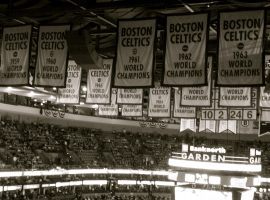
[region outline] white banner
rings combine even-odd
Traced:
[[[266,86],[261,87],[260,90],[260,107],[266,108],[270,108],[270,55],[265,55],[265,70],[266,82]]]
[[[66,88],[60,89],[59,87],[58,92],[57,103],[72,104],[79,104],[80,97],[80,93],[81,73],[81,67],[76,64],[75,61],[71,60],[69,60],[68,65],[67,73]]]
[[[268,109],[261,109],[260,117],[260,121],[266,121],[270,122],[270,109],[266,108]]]
[[[270,108],[270,93],[265,92],[265,87],[260,87],[260,107],[265,108]]]
[[[211,86],[212,66],[212,57],[208,57],[208,86],[196,87],[183,87],[182,90],[181,101],[181,105],[186,106],[210,106],[211,104],[211,90],[212,84]]]
[[[258,121],[242,120],[238,120],[237,123],[237,133],[240,134],[257,134],[258,132],[259,125]]]
[[[180,106],[181,90],[177,88],[175,88],[174,91],[174,102],[173,117],[178,118],[196,118],[196,108],[194,107],[184,107]]]
[[[110,104],[111,81],[111,75],[113,59],[104,59],[103,62],[103,69],[90,69],[88,73],[87,84],[87,88],[86,103],[95,104]]]
[[[114,86],[117,87],[149,87],[153,85],[152,81],[154,54],[154,45],[156,34],[156,19],[149,19],[147,20],[120,20],[118,23],[118,37],[117,52],[115,69]]]
[[[226,131],[234,133],[236,133],[237,121],[235,120],[220,120],[219,122],[219,126],[218,133],[220,133]]]
[[[270,93],[270,55],[265,55],[265,93]]]
[[[190,130],[194,132],[195,134],[196,132],[196,119],[189,119],[181,118],[180,125],[180,132],[182,132],[186,130]]]
[[[220,91],[219,100],[220,106],[237,107],[246,107],[251,106],[251,88],[249,87],[220,87]]]
[[[165,87],[158,87],[156,88],[150,88],[148,114],[149,117],[170,117],[170,102],[171,92],[171,88]]]
[[[264,84],[263,56],[263,46],[265,23],[265,10],[254,10],[252,11],[245,11],[223,12],[220,13],[219,37],[218,72],[217,84],[225,86],[251,86]]]
[[[117,103],[120,104],[142,104],[143,98],[143,89],[118,89],[117,96]]]
[[[105,105],[99,105],[99,115],[102,116],[118,116],[118,104],[116,104],[117,90],[118,89],[112,88],[111,95],[111,104]]]
[[[133,117],[141,117],[142,115],[142,105],[122,105],[122,116]]]
[[[168,16],[167,19],[166,45],[165,62],[165,69],[163,83],[164,85],[177,86],[191,86],[206,85],[207,60],[206,51],[206,46],[208,35],[208,13],[198,14],[178,16]]]
[[[38,45],[38,52],[35,72],[34,83],[35,86],[42,86],[61,87],[65,87],[67,62],[68,56],[68,47],[66,39],[66,35],[69,30],[70,32],[70,25],[61,25],[59,26],[40,26],[39,30]]]
[[[29,85],[28,81],[29,77],[28,71],[29,69],[30,45],[32,29],[32,25],[28,25],[24,26],[10,27],[5,27],[3,31],[2,43],[1,52],[1,56],[0,79],[0,85],[2,86]]]
[[[216,120],[200,120],[199,131],[200,132],[211,132],[216,133]]]

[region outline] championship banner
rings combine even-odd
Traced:
[[[212,57],[208,57],[208,86],[194,87],[184,87],[182,88],[181,103],[182,106],[201,106],[206,107],[211,105],[211,89],[212,85],[211,81],[212,71]]]
[[[111,104],[105,105],[99,105],[99,115],[102,116],[118,116],[118,104],[116,104],[117,90],[118,89],[112,88],[111,95]]]
[[[67,73],[66,88],[58,89],[58,92],[57,103],[72,104],[79,104],[80,98],[80,93],[81,73],[81,67],[76,64],[75,61],[71,60],[69,60],[68,65]]]
[[[190,130],[194,132],[195,134],[196,132],[196,119],[189,119],[181,118],[180,125],[180,132],[182,132],[186,130]]]
[[[143,113],[142,112],[142,105],[122,105],[122,116],[131,117],[141,117]]]
[[[219,40],[218,69],[217,84],[225,86],[249,86],[264,85],[264,72],[263,45],[265,26],[265,10],[254,10],[252,11],[245,11],[223,12],[219,14],[220,19],[219,28]]]
[[[117,87],[151,87],[153,84],[153,74],[154,52],[154,46],[156,34],[156,19],[149,19],[145,20],[118,20],[118,39],[116,60],[114,78],[114,86]]]
[[[215,133],[216,131],[216,120],[200,120],[199,131],[200,132],[206,132]]]
[[[175,88],[174,91],[174,102],[173,117],[178,118],[196,118],[196,108],[194,107],[184,107],[180,106],[181,90],[177,88]]]
[[[88,73],[87,84],[87,88],[86,103],[95,104],[110,104],[110,100],[111,82],[111,73],[112,69],[113,59],[104,59],[103,62],[103,69],[90,69]]]
[[[201,119],[206,120],[227,120],[228,118],[228,114],[227,107],[220,107],[219,104],[219,89],[218,87],[214,87],[215,84],[213,82],[212,86],[212,90],[211,105],[210,107],[202,107],[201,110]]]
[[[143,89],[118,89],[117,96],[117,103],[120,104],[142,104],[143,98]]]
[[[206,45],[208,37],[208,14],[207,13],[203,14],[198,14],[178,16],[167,16],[166,35],[167,36],[166,41],[165,66],[163,81],[163,85],[178,86],[191,86],[206,85],[207,60],[206,49]]]
[[[158,87],[156,88],[150,88],[148,114],[149,117],[170,117],[170,102],[171,92],[171,88],[167,87]]]
[[[270,93],[270,55],[265,55],[265,93]]]
[[[231,132],[236,134],[236,130],[237,122],[236,120],[219,120],[219,124],[218,133],[221,133],[227,131],[227,132]]]
[[[237,107],[246,107],[251,106],[251,88],[249,87],[220,87],[220,89],[219,102],[220,106]]]
[[[265,58],[265,69],[266,85],[262,87],[260,87],[260,107],[265,108],[270,108],[270,55],[266,55]]]
[[[260,107],[265,108],[270,108],[270,93],[264,91],[266,90],[265,87],[260,87]]]
[[[269,135],[270,133],[270,122],[266,121],[260,121],[259,124],[258,136],[260,137],[265,135]]]
[[[3,33],[2,41],[1,56],[0,80],[0,86],[18,86],[29,85],[28,81],[29,77],[28,69],[29,69],[30,45],[32,29],[32,25],[25,25],[27,26],[8,27],[4,28]]]
[[[266,121],[270,122],[270,109],[269,108],[263,109],[265,108],[262,108],[260,114],[260,120],[262,121]]]
[[[67,62],[68,56],[68,48],[66,39],[66,35],[69,30],[70,32],[70,25],[61,25],[59,26],[40,26],[39,32],[38,43],[38,52],[35,72],[34,83],[35,86],[40,86],[61,87],[65,87]]]
[[[238,120],[237,123],[237,133],[240,134],[257,134],[258,132],[259,127],[259,123],[258,121],[244,120]]]

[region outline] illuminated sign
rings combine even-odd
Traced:
[[[218,153],[222,154],[226,153],[226,149],[222,147],[215,148],[211,148],[202,146],[197,147],[197,146],[190,145],[190,146],[186,144],[182,144],[182,152],[186,152],[190,151],[195,152],[199,152],[214,153]]]
[[[204,172],[203,173],[193,172],[178,172],[178,174],[177,181],[186,183],[191,184],[219,186],[223,185],[226,186],[242,188],[254,186],[254,180],[258,178],[255,176],[246,176],[226,175],[218,175],[208,174]]]
[[[169,165],[171,166],[185,168],[206,170],[223,171],[249,172],[261,172],[261,151],[253,148],[250,151],[249,155],[245,156],[232,156],[226,154],[226,149],[222,147],[217,147],[211,148],[202,146],[196,147],[198,146],[190,146],[186,144],[182,144],[182,152],[173,152],[171,157],[169,160]]]

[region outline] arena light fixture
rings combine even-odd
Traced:
[[[70,182],[56,182],[55,186],[58,187],[63,187],[70,186]]]
[[[42,184],[42,188],[55,187],[56,187],[56,184]]]
[[[70,181],[70,186],[78,186],[83,184],[83,181]]]
[[[135,180],[118,180],[118,185],[136,185],[137,183],[137,181]]]
[[[138,181],[138,184],[145,185],[155,185],[154,181],[149,181],[143,180],[145,181]]]
[[[68,170],[60,168],[61,169],[42,170],[38,170],[34,171],[30,170],[31,171],[14,171],[0,172],[0,178],[8,177],[35,176],[54,176],[67,175],[92,174],[127,174],[142,175],[146,175],[150,176],[154,175],[163,176],[173,176],[171,175],[177,176],[177,172],[167,171],[160,171],[142,170],[122,169],[105,169],[107,168],[101,169],[72,169]]]
[[[12,186],[4,186],[3,191],[10,191],[21,190],[22,189],[22,185],[14,185]]]
[[[82,86],[82,89],[85,93],[87,91],[87,87],[86,86]]]
[[[0,172],[0,176],[1,178],[6,177],[21,177],[22,175],[22,171],[12,171],[8,172]]]
[[[155,181],[155,185],[158,186],[175,186],[175,182],[169,181]]]
[[[25,185],[24,184],[23,189],[38,189],[39,188],[39,184],[27,184],[29,185]]]
[[[107,184],[107,180],[84,180],[83,183],[83,185],[106,185]]]
[[[217,171],[224,171],[243,172],[261,172],[262,168],[260,164],[252,164],[254,165],[248,164],[241,164],[229,163],[209,162],[196,161],[188,160],[183,160],[171,158],[169,158],[168,164],[171,166],[176,167],[194,169],[208,170]]]

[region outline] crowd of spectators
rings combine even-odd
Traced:
[[[70,187],[52,188],[45,190],[35,189],[37,190],[19,190],[10,192],[6,192],[0,193],[0,199],[5,200],[59,200],[63,199],[68,200],[171,200],[171,189],[165,188],[147,187],[129,186],[129,188],[125,190],[120,190],[120,189],[112,191],[113,190],[108,190],[104,187]]]
[[[167,161],[173,151],[181,151],[181,145],[183,142],[195,145],[203,145],[216,147],[221,146],[225,147],[230,155],[240,155],[244,152],[249,152],[249,147],[260,147],[263,151],[262,161],[265,162],[264,172],[270,174],[268,167],[270,155],[267,154],[270,147],[269,143],[263,143],[259,141],[246,142],[244,141],[231,141],[207,139],[203,137],[190,137],[189,134],[179,136],[173,135],[149,134],[139,133],[135,134],[124,131],[122,132],[106,132],[96,129],[92,129],[68,127],[64,127],[47,124],[41,124],[35,123],[27,124],[14,121],[0,121],[0,128],[1,133],[0,144],[0,169],[49,169],[57,167],[68,168],[122,168],[135,169],[164,170],[168,169]]]
[[[12,121],[2,120],[0,123],[0,170],[50,169],[59,167],[67,169],[70,168],[114,168],[158,170],[164,170],[168,169],[167,163],[172,151],[181,151],[181,144],[186,143],[196,145],[214,146],[212,147],[222,146],[226,148],[228,153],[232,155],[240,155],[251,147],[258,147],[262,149],[263,173],[270,175],[268,159],[270,158],[269,152],[270,144],[257,141],[248,142],[240,141],[209,140],[203,137],[192,137],[188,134],[179,136],[173,135],[149,134],[140,133],[118,132],[114,131],[106,132],[96,129],[92,129],[68,127],[64,127],[46,124],[33,123],[29,124]],[[158,195],[154,195],[156,189],[131,187],[125,188],[118,187],[111,191],[101,187],[95,188],[91,187],[86,189],[81,186],[79,191],[76,187],[56,188],[45,190],[31,190],[7,192],[0,193],[0,199],[25,199],[29,200],[36,199],[44,200],[49,199],[62,199],[103,200],[109,199],[122,200],[170,200],[170,196],[161,196],[172,191],[158,191]],[[0,185],[14,185],[18,184],[46,182],[43,178],[38,177],[34,178],[0,179]],[[256,196],[257,199],[265,199],[265,195],[263,198]],[[96,178],[109,178],[100,176]],[[76,177],[71,177],[73,181]],[[142,177],[134,177],[139,179]],[[77,177],[81,180],[82,177]]]

